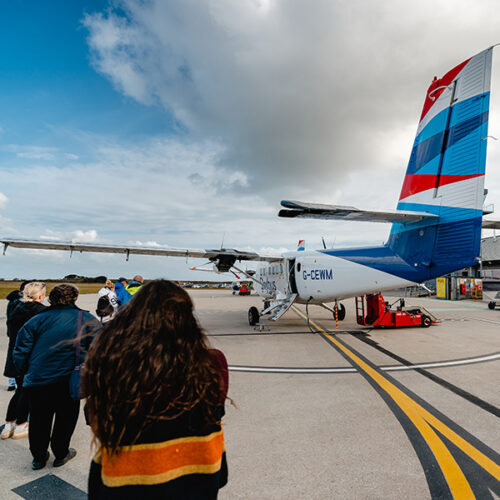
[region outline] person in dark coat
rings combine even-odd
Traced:
[[[96,318],[86,311],[82,311],[75,305],[79,292],[75,285],[63,284],[53,288],[49,296],[50,307],[26,323],[19,332],[13,354],[13,359],[17,370],[25,376],[23,386],[26,390],[30,400],[30,415],[29,438],[30,450],[33,456],[32,469],[37,470],[43,468],[49,457],[48,447],[50,441],[51,449],[55,456],[54,467],[61,466],[76,455],[76,451],[68,447],[78,419],[80,401],[72,399],[69,392],[69,380],[76,363],[76,344],[75,339],[80,328],[85,341],[91,339],[88,335],[97,324]]]
[[[12,307],[14,302],[22,298],[23,295],[21,289],[17,290],[14,290],[9,293],[6,297],[7,302],[8,300],[7,309],[7,318]],[[17,388],[16,387],[15,377],[8,377],[9,380],[8,391],[13,391]]]
[[[32,281],[28,280],[23,282],[20,286],[19,290],[15,290],[10,292],[6,297],[8,302],[7,309],[7,319],[9,316],[12,308],[17,301],[23,298],[23,291],[25,286]],[[9,377],[9,382],[8,391],[16,390],[16,384],[15,377]]]
[[[16,391],[10,401],[8,406],[5,425],[0,437],[2,439],[7,439],[11,437],[15,439],[23,438],[28,436],[28,423],[29,403],[23,388],[23,376],[18,373],[14,365],[12,356],[18,332],[27,321],[46,308],[41,302],[45,299],[46,287],[44,283],[38,282],[31,282],[23,287],[22,298],[12,300],[9,304],[7,316],[7,334],[9,338],[9,342],[4,375],[8,377],[14,377],[16,381]]]
[[[29,280],[21,283],[19,290],[15,290],[10,292],[7,296],[6,299],[10,302],[7,306],[7,316],[9,316],[9,313],[14,304],[16,300],[19,300],[23,298],[23,293],[25,286],[33,281],[34,280]]]

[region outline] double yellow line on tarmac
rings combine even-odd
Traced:
[[[384,391],[388,394],[407,416],[418,430],[434,455],[441,469],[449,487],[452,495],[456,499],[470,499],[475,497],[470,485],[462,470],[445,444],[435,431],[439,432],[475,462],[500,482],[500,466],[464,439],[424,408],[412,399],[383,375],[373,368],[343,344],[317,324],[309,319],[300,311],[292,305],[293,310],[312,325],[325,337],[340,350],[361,370],[368,376]]]

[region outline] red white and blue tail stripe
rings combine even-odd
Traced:
[[[490,48],[463,62],[448,72],[440,79],[434,78],[427,92],[415,139],[397,207],[398,211],[407,213],[432,214],[417,221],[403,221],[393,223],[388,243],[381,247],[329,250],[323,252],[374,269],[410,282],[420,282],[467,267],[476,265],[479,256],[484,194],[484,178],[485,172],[492,52]]]
[[[492,54],[492,47],[458,65],[439,79],[435,78],[428,89],[397,208],[398,210],[428,212],[439,216],[439,223],[429,220],[414,224],[393,224],[389,246],[406,260],[428,269],[430,277],[441,275],[453,269],[474,265],[480,252],[480,243],[485,171]]]

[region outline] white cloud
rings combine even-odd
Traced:
[[[86,231],[78,230],[73,232],[74,237],[73,235],[72,242],[75,243],[79,242],[82,243],[90,243],[94,242],[94,243],[98,241],[98,235],[96,230],[88,230]]]
[[[161,244],[156,241],[148,241],[144,242],[139,240],[135,240],[130,242],[130,245],[135,246],[141,247],[158,248],[171,248],[167,245]]]
[[[8,202],[8,200],[7,196],[0,192],[0,210],[3,210],[6,206]]]
[[[358,238],[349,233],[349,224],[312,221],[291,221],[278,219],[279,197],[265,192],[241,192],[240,187],[245,181],[245,174],[226,171],[216,165],[220,151],[213,143],[196,144],[156,138],[132,147],[121,144],[107,144],[98,149],[99,162],[91,163],[73,162],[71,168],[44,167],[28,165],[11,170],[0,171],[0,183],[14,193],[30,192],[30,197],[14,197],[10,207],[16,218],[18,230],[26,237],[39,237],[39,227],[52,228],[44,232],[44,237],[49,239],[134,244],[203,248],[218,247],[224,238],[224,246],[256,250],[264,244],[274,248],[289,245],[293,250],[297,239],[305,237],[312,245],[320,243],[321,236],[327,236],[338,227],[345,228],[344,235],[348,242]],[[392,182],[385,177],[368,178],[361,184],[355,175],[344,183],[344,189],[329,190],[327,185],[317,201],[327,201],[328,192],[342,204],[356,204],[370,208],[387,208],[381,195],[366,199],[365,191],[371,189],[376,193],[383,189],[389,192],[394,185],[394,196],[389,206],[394,207],[400,180]],[[385,228],[380,226],[358,235],[366,240],[379,241],[385,237]],[[299,199],[303,193],[298,185],[293,191]],[[91,142],[100,143],[92,137]]]
[[[18,158],[28,159],[43,160],[52,160],[56,158],[56,154],[58,151],[58,149],[54,147],[37,146],[31,145],[26,145],[10,144],[2,147],[1,150],[14,153]]]
[[[0,151],[4,151],[12,153],[18,158],[24,159],[49,161],[54,160],[59,158],[65,160],[78,160],[79,156],[72,153],[62,153],[59,148],[50,146],[23,145],[17,144],[8,144],[0,147]]]
[[[44,233],[38,237],[43,240],[50,241],[56,241],[78,243],[91,243],[102,242],[98,235],[97,231],[93,229],[87,230],[59,231],[55,231],[50,229],[46,229]]]
[[[128,143],[78,130],[88,156],[65,151],[63,147],[8,145],[0,148],[19,157],[19,165],[0,169],[0,187],[10,198],[4,214],[16,223],[0,218],[2,233],[35,238],[48,226],[47,238],[156,246],[218,248],[224,238],[224,246],[255,251],[294,250],[299,239],[306,239],[307,249],[322,247],[321,237],[335,247],[380,243],[386,239],[389,225],[376,224],[277,219],[281,198],[350,205],[368,209],[395,209],[425,91],[431,80],[497,40],[498,21],[491,13],[497,4],[482,0],[472,4],[462,1],[436,3],[429,0],[411,4],[398,0],[387,4],[360,1],[320,0],[313,3],[265,0],[214,0],[205,2],[117,0],[118,9],[85,17],[93,65],[122,93],[146,105],[160,105],[182,124],[174,135],[131,139]],[[128,265],[121,256],[74,255],[71,260],[59,256],[61,273],[115,274],[180,277],[186,267],[180,259],[133,257]],[[489,141],[486,186],[491,190],[487,200],[500,206],[500,142]],[[500,83],[493,84],[489,134],[500,137]],[[8,261],[0,259],[0,276],[6,274],[15,260],[14,248]],[[56,158],[58,167],[37,165],[28,160]],[[42,257],[30,264],[32,273],[46,262]],[[494,59],[493,77],[498,80],[500,65]]]
[[[440,74],[497,40],[498,20],[492,15],[493,1],[477,1],[471,13],[470,3],[465,1],[435,3],[429,0],[411,4],[400,0],[385,4],[361,1],[319,1],[313,3],[243,0],[215,0],[204,2],[124,0],[118,3],[120,10],[88,15],[83,22],[89,31],[88,41],[96,69],[104,74],[125,94],[147,105],[158,102],[184,124],[196,140],[209,138],[220,145],[221,153],[217,163],[246,177],[242,187],[265,189],[277,182],[289,187],[306,180],[312,190],[319,188],[325,181],[341,183],[349,173],[396,166],[403,169],[407,162],[425,91],[434,74]]]
[[[20,158],[39,160],[53,160],[55,159],[55,155],[51,153],[45,152],[20,152],[15,155]]]

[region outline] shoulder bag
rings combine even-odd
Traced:
[[[83,311],[79,311],[78,314],[75,355],[75,364],[69,380],[69,389],[70,395],[72,399],[77,400],[84,398],[81,393],[81,371],[82,363],[80,362],[81,354],[81,335],[82,319]]]

